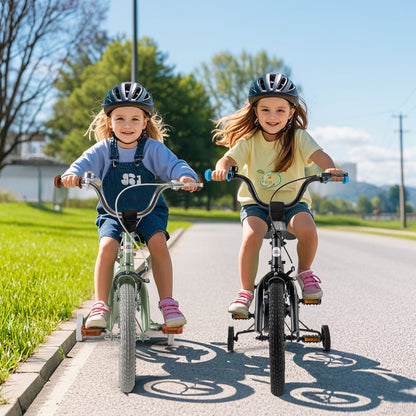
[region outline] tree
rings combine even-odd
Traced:
[[[357,201],[356,208],[357,213],[364,215],[369,214],[373,212],[373,206],[370,200],[366,195],[362,194],[360,194]]]
[[[42,124],[45,120],[44,113],[55,91],[51,87],[55,81],[61,67],[73,53],[88,48],[100,34],[99,27],[104,17],[108,5],[107,1],[98,2],[91,0],[2,0],[0,4],[0,164],[0,171],[6,164],[5,158],[20,144],[31,140],[43,132]]]
[[[219,118],[237,110],[243,106],[247,99],[249,87],[254,80],[264,73],[280,71],[290,75],[290,69],[284,65],[282,59],[270,58],[264,50],[253,56],[243,51],[239,56],[235,56],[228,52],[224,52],[213,56],[211,64],[203,63],[197,73],[206,90],[208,91],[214,103],[216,111],[216,117]]]

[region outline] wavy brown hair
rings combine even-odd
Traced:
[[[248,101],[243,107],[231,115],[222,118],[215,122],[215,126],[213,140],[217,145],[221,145],[230,148],[234,147],[239,140],[244,139],[250,139],[260,129],[256,125],[257,118],[255,112],[258,100],[254,105],[250,105]],[[299,97],[300,103],[295,109],[292,119],[291,127],[284,132],[279,132],[276,136],[276,144],[279,140],[282,144],[280,152],[276,155],[274,171],[278,172],[284,172],[293,164],[294,158],[294,138],[296,129],[301,129],[306,130],[308,124],[307,115],[307,106],[303,99]]]
[[[106,115],[102,109],[95,117],[91,123],[86,133],[91,141],[93,135],[97,142],[108,138],[112,137],[112,130],[110,124],[110,117]],[[147,119],[146,134],[148,137],[163,143],[165,138],[168,137],[168,128],[164,123],[161,117],[157,114],[153,115],[152,117],[148,117],[146,113],[144,112]]]

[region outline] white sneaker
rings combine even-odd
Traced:
[[[98,301],[93,304],[91,311],[87,320],[86,319],[85,328],[89,329],[90,328],[100,328],[104,329],[107,328],[107,322],[109,318],[110,311],[110,307],[102,301]]]

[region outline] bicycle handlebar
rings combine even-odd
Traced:
[[[317,181],[322,183],[326,183],[330,181],[332,177],[343,177],[342,183],[346,184],[349,180],[348,173],[344,172],[343,174],[335,174],[327,172],[323,172],[318,174],[305,177],[297,179],[295,181],[304,179],[304,181],[301,186],[294,200],[288,203],[284,203],[284,208],[290,208],[294,206],[299,203],[302,197],[310,183]],[[250,193],[257,204],[266,208],[269,208],[269,205],[262,201],[260,199],[251,180],[245,176],[238,174],[238,166],[232,166],[227,173],[226,181],[229,181],[233,179],[239,179],[245,182],[247,185]],[[210,182],[212,178],[212,169],[205,170],[205,179]],[[283,185],[276,190],[272,197],[283,187],[294,181],[291,181]]]
[[[189,187],[196,187],[203,188],[203,182],[193,183],[183,183],[176,180],[171,181],[159,184],[157,183],[147,183],[132,185],[125,188],[122,192],[130,188],[141,186],[152,186],[156,187],[148,206],[143,210],[137,213],[137,218],[143,217],[152,211],[156,205],[158,199],[162,192],[167,189],[180,190],[178,189]],[[79,177],[77,185],[80,189],[84,186],[87,188],[92,187],[96,193],[99,200],[102,206],[107,213],[118,218],[118,213],[109,206],[106,200],[101,187],[96,183],[98,179],[90,172],[86,172],[84,177]],[[59,188],[63,187],[61,175],[57,175],[54,179],[54,183],[55,187]]]

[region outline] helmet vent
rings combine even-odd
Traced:
[[[124,86],[125,90],[125,95],[128,96],[130,91],[131,85],[130,83],[126,83]]]
[[[134,101],[138,99],[142,91],[143,90],[139,87],[138,87],[133,91],[132,96],[132,100],[134,100]]]
[[[283,90],[287,82],[287,78],[283,77],[280,77],[280,79],[277,86],[276,85],[276,90],[280,91]]]
[[[121,100],[120,92],[119,91],[117,87],[113,88],[113,93],[117,100]]]
[[[262,78],[258,80],[258,84],[261,90],[264,91],[266,90],[265,84],[263,79]]]

